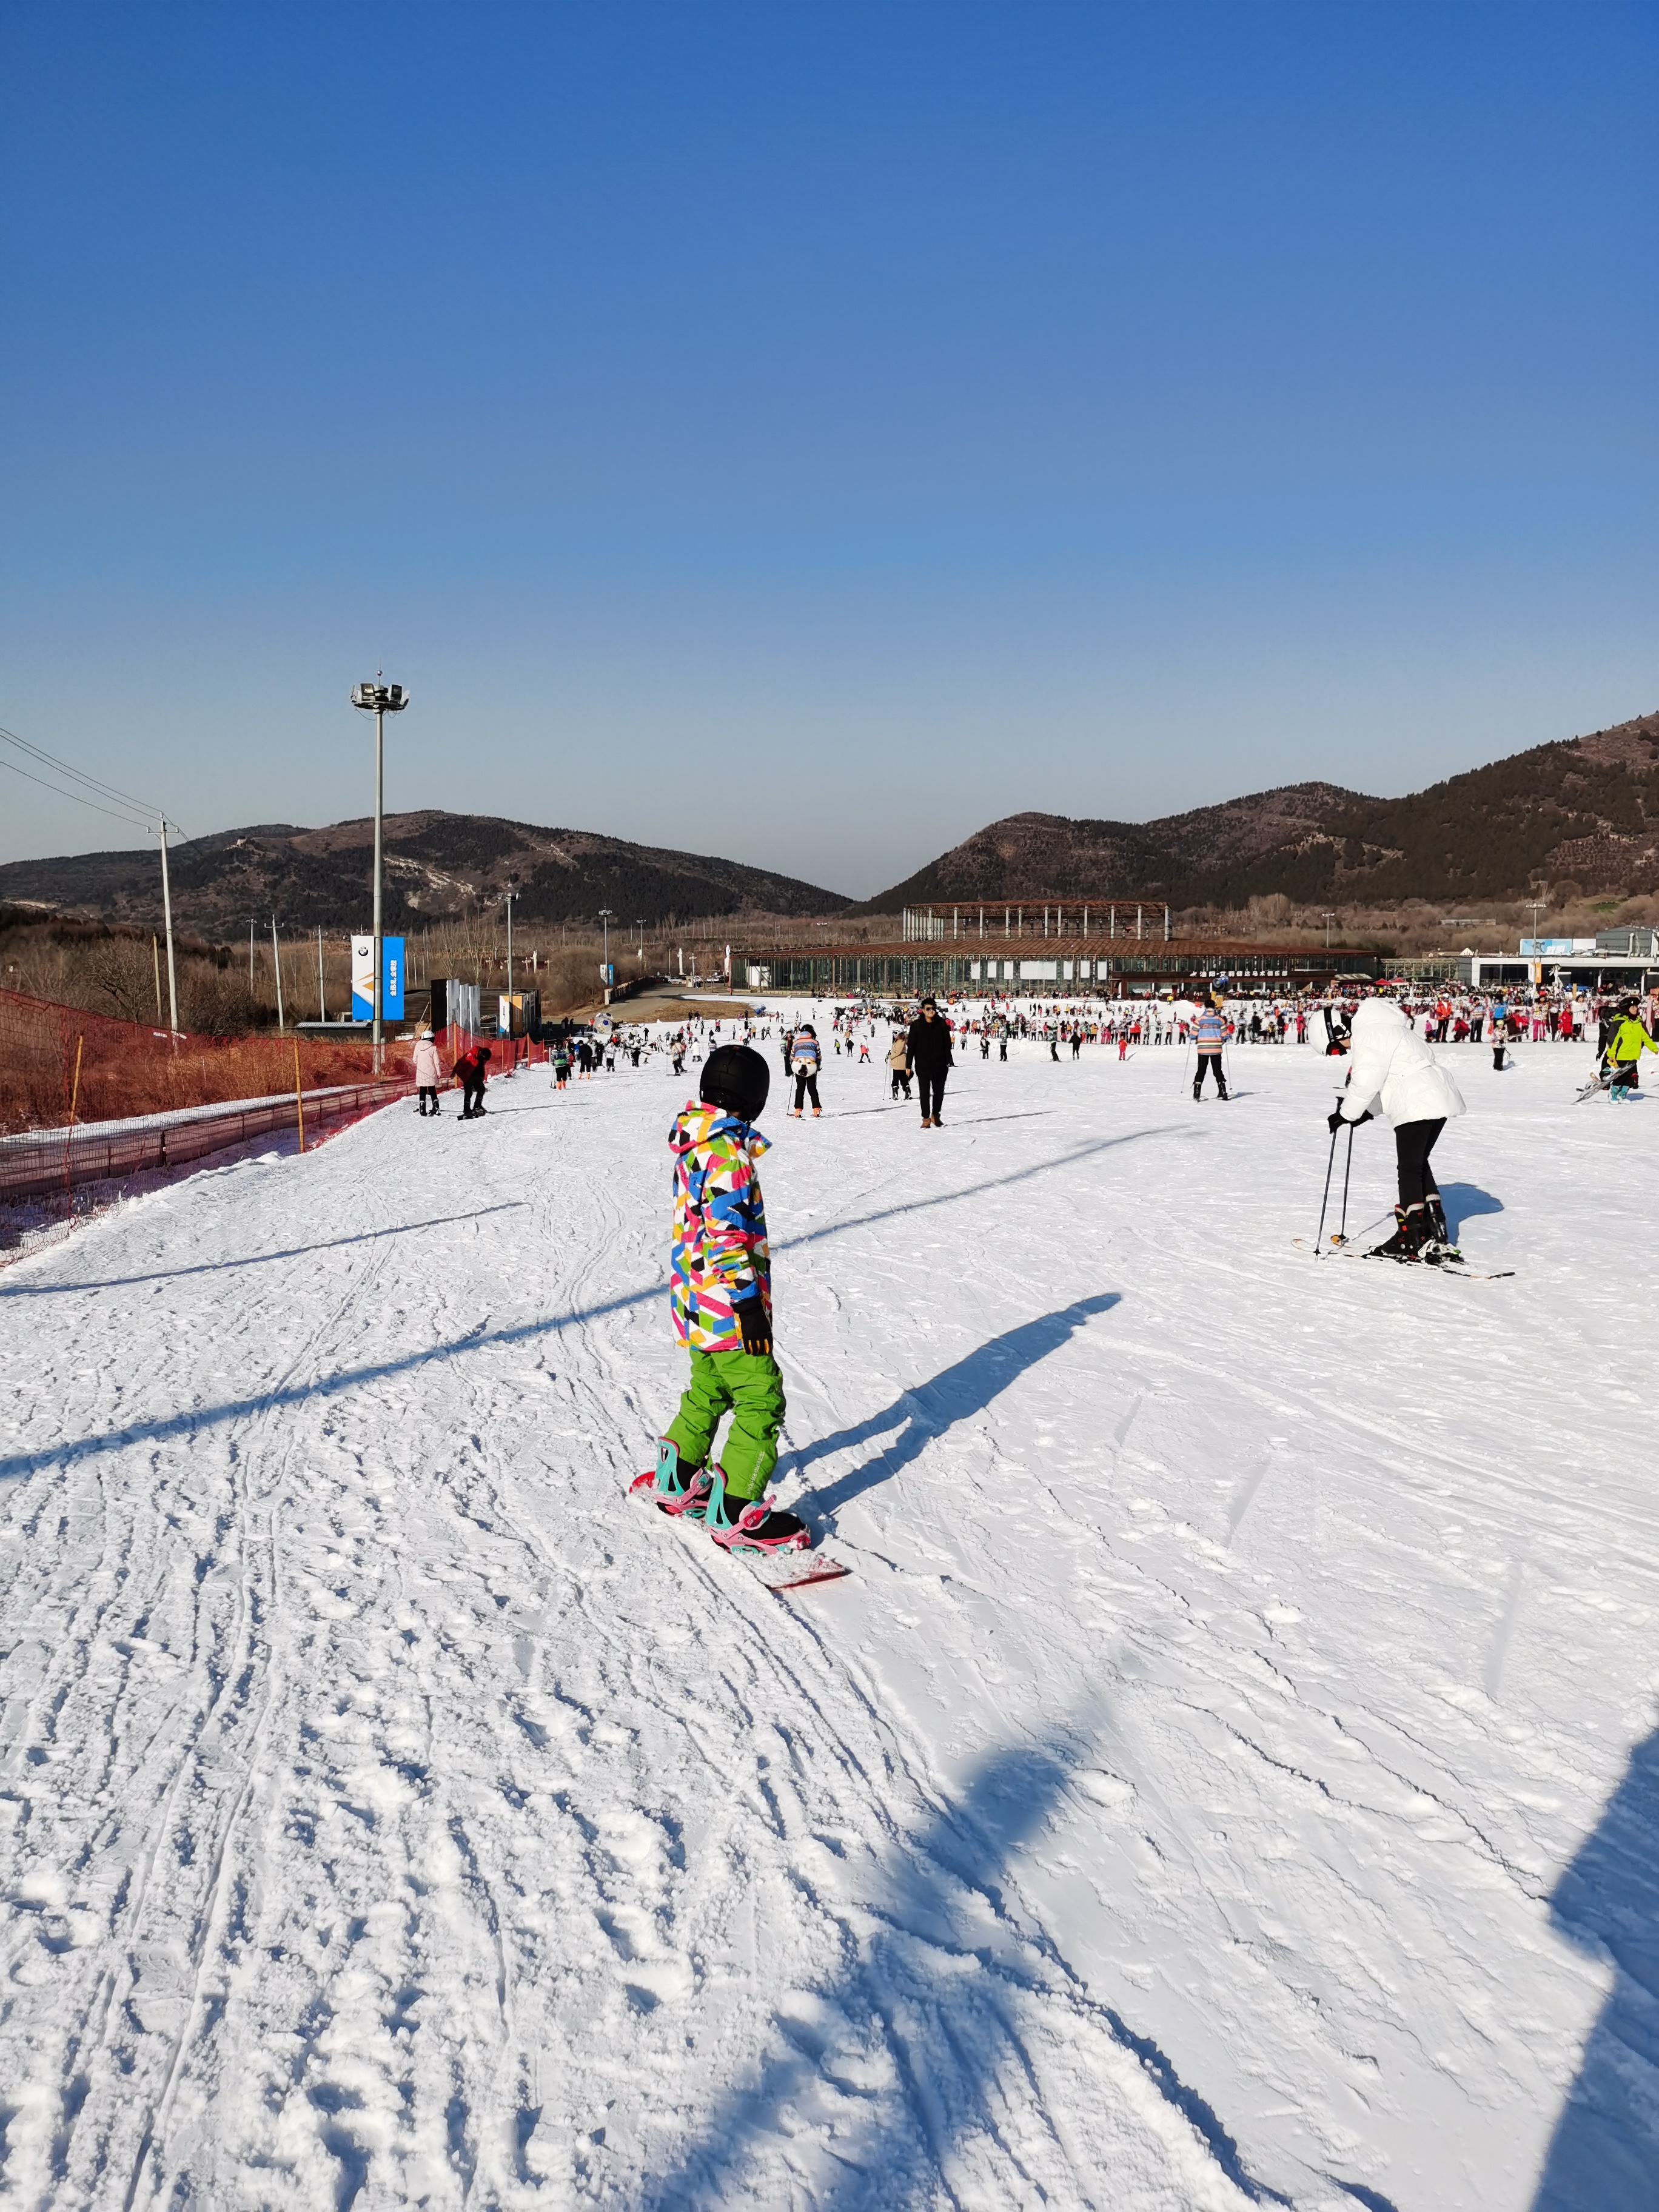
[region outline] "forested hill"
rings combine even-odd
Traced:
[[[1543,744],[1399,799],[1373,799],[1326,783],[1304,783],[1139,824],[1025,813],[994,823],[854,911],[889,913],[909,902],[1150,895],[1179,905],[1242,906],[1252,895],[1285,892],[1299,902],[1382,903],[1406,898],[1455,901],[1518,896],[1541,882],[1559,899],[1600,890],[1631,895],[1659,889],[1659,714],[1580,738]]]
[[[849,903],[842,895],[788,877],[726,860],[640,845],[593,833],[536,827],[504,819],[432,811],[386,817],[386,927],[392,931],[410,930],[498,897],[517,880],[516,913],[525,922],[592,921],[606,906],[628,926],[756,912],[785,915],[836,915]],[[370,912],[373,823],[366,818],[316,830],[270,824],[208,836],[173,850],[170,879],[176,921],[210,939],[245,934],[250,920],[275,915],[287,926],[367,928]],[[0,865],[0,897],[152,927],[160,919],[161,899],[158,856],[154,848]]]

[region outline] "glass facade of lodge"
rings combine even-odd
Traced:
[[[921,992],[997,990],[1006,993],[1146,994],[1226,975],[1238,986],[1256,982],[1267,993],[1285,994],[1319,988],[1337,975],[1381,974],[1383,963],[1372,955],[1341,948],[1240,947],[1218,944],[1168,944],[1129,940],[1132,949],[1064,954],[1054,945],[1046,955],[1027,951],[981,957],[977,940],[971,957],[967,945],[922,945],[733,952],[733,979],[746,976],[748,988],[822,996],[841,994],[908,996]]]

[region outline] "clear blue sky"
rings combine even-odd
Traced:
[[[361,815],[371,804],[370,748],[346,690],[380,665],[415,691],[393,744],[387,804],[486,810],[744,858],[860,894],[880,888],[994,816],[1024,808],[1141,817],[1315,775],[1386,793],[1656,707],[1658,13],[1626,4],[948,4],[82,6],[17,0],[0,21],[1,722],[205,828]],[[0,858],[138,841],[0,772]]]

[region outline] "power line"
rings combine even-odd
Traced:
[[[1,726],[0,738],[14,745],[40,763],[52,768],[108,798],[114,799],[147,816],[157,811],[146,800],[89,775]]]
[[[106,816],[127,823],[154,835],[154,824],[141,818],[99,804],[76,793],[66,790],[30,773],[14,761],[0,758],[0,764],[55,794],[74,801]]]
[[[0,738],[33,758],[94,791],[138,811],[136,815],[121,812],[50,782],[0,756],[0,763],[56,794],[143,829],[149,834],[155,834],[155,817],[161,817],[162,810],[151,808],[147,801],[89,775],[20,737],[15,732],[0,726]],[[194,841],[185,835],[179,823],[169,822],[169,825],[188,843]]]

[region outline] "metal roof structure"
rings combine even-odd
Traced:
[[[1277,994],[1322,988],[1337,975],[1381,975],[1388,964],[1379,954],[1351,946],[1273,945],[1237,940],[1030,934],[895,942],[745,948],[732,942],[732,979],[738,987],[827,996],[840,993],[908,995],[919,990],[995,991],[1006,994],[1145,994],[1169,988],[1194,988],[1227,975],[1240,990],[1254,986]]]

